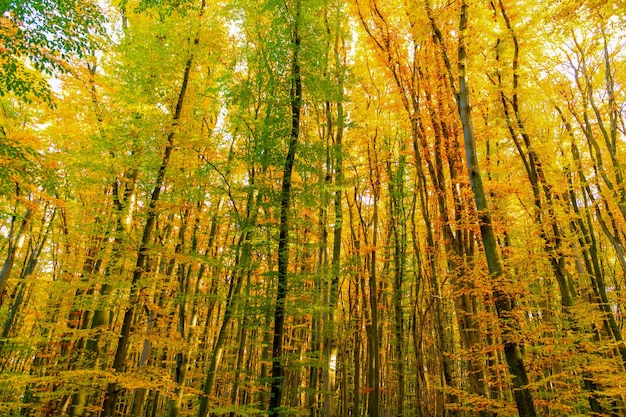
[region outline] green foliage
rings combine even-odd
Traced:
[[[50,89],[44,76],[70,71],[73,57],[82,57],[94,54],[98,46],[98,39],[104,35],[103,23],[104,19],[96,1],[70,0],[35,0],[31,1],[11,0],[3,0],[0,4],[0,67],[4,75],[0,78],[0,96],[11,93],[26,101],[30,101],[34,97],[51,104],[52,100]]]
[[[0,119],[0,195],[9,195],[22,192],[29,193],[39,188],[53,194],[58,182],[54,170],[54,158],[50,158],[44,150],[47,144],[38,136],[42,113],[30,106],[17,100],[8,98],[0,98],[0,107],[2,111]]]
[[[624,61],[623,34],[612,27],[621,17],[607,19],[607,54],[596,14],[588,23],[559,20],[550,27],[572,27],[582,48],[575,48],[569,28],[549,37],[539,25],[549,17],[539,1],[508,3],[520,48],[518,72],[511,70],[515,47],[496,1],[481,9],[470,4],[467,67],[478,155],[504,275],[489,275],[478,233],[485,225],[475,208],[461,144],[462,128],[446,66],[421,2],[301,0],[299,60],[304,94],[287,223],[290,240],[283,253],[288,259],[282,356],[272,361],[272,315],[276,302],[281,186],[292,125],[295,0],[216,1],[188,0],[110,0],[111,13],[121,15],[114,44],[97,44],[104,23],[96,1],[0,1],[1,118],[0,123],[0,259],[12,264],[0,302],[0,317],[9,337],[0,341],[0,414],[99,414],[104,391],[118,395],[117,409],[131,410],[144,391],[142,414],[192,416],[204,400],[213,415],[267,415],[271,365],[284,364],[284,401],[274,411],[280,415],[409,415],[516,415],[511,378],[503,347],[508,340],[519,344],[538,412],[547,415],[589,415],[594,406],[620,416],[624,346],[608,322],[611,312],[622,325],[624,274],[620,256],[625,228],[623,167],[610,158],[624,155],[624,75],[617,70]],[[460,2],[432,5],[455,76]],[[542,168],[536,200],[519,149],[533,149],[533,163]],[[573,305],[564,306],[554,270],[561,269],[572,292]],[[113,364],[124,324],[128,343],[125,364]],[[53,75],[62,83],[55,109],[40,104],[54,100],[46,78]],[[614,151],[604,146],[601,123],[615,136]],[[556,103],[573,126],[569,132],[552,108]],[[496,313],[498,300],[513,300],[511,311]],[[605,305],[600,297],[598,279],[604,279]],[[335,366],[335,386],[330,387],[330,362]],[[575,143],[579,148],[578,162],[568,153]]]
[[[16,184],[21,183],[33,174],[36,166],[33,160],[36,155],[33,149],[26,148],[20,143],[5,137],[0,139],[0,160],[3,164],[3,167],[0,171],[0,193],[5,195],[10,194],[15,191]]]
[[[148,11],[157,11],[162,18],[167,16],[175,12],[184,14],[191,10],[198,8],[198,2],[191,0],[137,0],[139,1],[131,0],[120,0],[119,7],[123,10],[127,9],[131,5],[134,13],[142,13]]]

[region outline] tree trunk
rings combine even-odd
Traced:
[[[185,66],[181,88],[179,93],[173,120],[173,126],[168,135],[162,160],[158,172],[155,185],[151,193],[150,198],[146,223],[144,227],[140,246],[138,250],[137,259],[131,282],[129,305],[125,310],[122,328],[114,358],[113,369],[117,372],[123,372],[126,367],[132,322],[137,307],[140,302],[140,290],[138,284],[142,277],[146,266],[148,255],[148,246],[152,239],[153,230],[157,215],[157,205],[161,193],[165,186],[165,175],[174,147],[175,129],[180,120],[193,62],[193,53],[191,53]],[[113,416],[118,396],[122,390],[117,383],[108,383],[102,407],[101,417],[109,417]],[[204,10],[205,2],[203,0],[202,9],[200,13],[200,18]],[[198,35],[193,43],[197,46],[199,42]]]
[[[10,275],[15,262],[15,258],[19,250],[21,249],[26,238],[26,231],[39,204],[39,201],[33,203],[33,207],[28,207],[23,217],[16,235],[12,242],[9,243],[8,253],[0,273],[0,307],[3,305],[4,295],[8,279]],[[17,217],[13,215],[12,224],[12,229],[15,224]]]
[[[292,34],[293,50],[293,58],[291,71],[292,79],[291,114],[292,118],[290,139],[283,171],[282,187],[280,197],[280,214],[278,260],[278,278],[276,300],[274,315],[274,327],[272,348],[271,395],[269,406],[269,416],[273,417],[279,415],[282,400],[284,376],[283,355],[283,346],[285,311],[285,304],[287,291],[289,256],[289,216],[292,184],[291,180],[300,129],[300,122],[302,102],[302,85],[299,56],[301,39],[299,30],[301,6],[300,0],[296,0],[293,30]]]
[[[464,34],[467,29],[468,14],[468,5],[464,0],[461,6],[461,10],[459,30],[461,34],[458,51],[459,90],[456,94],[459,113],[462,122],[466,157],[466,163],[477,211],[481,234],[489,271],[494,281],[500,280],[504,275],[489,211],[478,163],[474,130],[472,123],[466,67],[466,51]],[[505,355],[514,387],[513,392],[520,417],[535,417],[536,413],[532,394],[528,386],[529,381],[526,372],[520,347],[513,334],[519,327],[511,313],[513,308],[510,296],[501,290],[496,282],[494,289],[495,304],[502,326]]]

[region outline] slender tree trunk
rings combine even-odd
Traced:
[[[42,229],[36,243],[31,247],[25,260],[24,265],[20,274],[20,278],[21,282],[16,296],[10,308],[2,330],[2,338],[5,339],[9,337],[12,328],[18,315],[18,312],[21,307],[24,300],[24,296],[26,291],[26,280],[32,275],[36,268],[43,250],[45,246],[50,233],[50,229],[56,215],[56,209],[55,207],[47,220],[46,214],[44,214],[42,221]],[[5,343],[3,340],[0,344],[0,352]],[[43,209],[44,213],[46,213],[47,209]]]
[[[190,53],[185,66],[182,82],[173,119],[173,126],[168,135],[162,160],[158,171],[155,185],[151,193],[150,198],[146,223],[144,227],[140,246],[138,250],[137,259],[131,282],[131,289],[129,306],[125,309],[122,328],[113,362],[113,369],[117,372],[123,372],[126,368],[132,323],[137,306],[140,302],[140,290],[138,286],[146,267],[148,255],[148,246],[152,239],[153,230],[157,215],[157,204],[165,185],[165,174],[169,164],[171,155],[174,149],[174,141],[176,133],[176,127],[180,121],[193,63],[194,53]],[[102,407],[101,417],[111,417],[114,413],[118,396],[122,390],[117,383],[108,383]],[[202,9],[200,13],[200,18],[204,10],[205,1],[203,0]],[[198,35],[194,42],[195,47],[199,42]]]
[[[461,6],[460,25],[459,29],[461,34],[458,51],[459,77],[458,75],[459,89],[457,96],[458,108],[463,127],[467,169],[478,214],[481,234],[489,271],[494,281],[500,280],[504,275],[489,211],[486,197],[478,164],[475,135],[472,123],[466,67],[466,50],[464,34],[467,28],[468,16],[468,5],[464,0]],[[495,305],[503,327],[504,350],[508,366],[511,373],[514,388],[513,392],[520,417],[535,417],[536,413],[533,398],[528,385],[528,379],[520,347],[513,334],[518,328],[516,320],[511,314],[513,308],[510,296],[501,290],[497,283],[494,287]]]
[[[354,332],[353,349],[354,378],[352,400],[352,407],[351,412],[353,416],[360,415],[360,398],[361,394],[360,390],[361,372],[361,333],[360,329],[363,328],[363,309],[359,302],[362,289],[361,285],[362,267],[361,263],[360,244],[357,235],[353,207],[356,203],[351,205],[348,199],[349,228],[353,250],[352,254],[355,258],[354,275],[354,296],[350,293],[350,305],[355,309],[354,327],[359,330]]]
[[[256,204],[253,200],[254,198],[250,193],[248,203],[248,212],[251,217],[245,221],[244,230],[239,239],[236,260],[231,276],[229,289],[223,318],[219,328],[218,335],[213,347],[210,361],[203,387],[203,394],[200,398],[200,406],[198,412],[198,417],[205,417],[208,413],[208,401],[213,389],[216,372],[221,359],[229,326],[234,314],[238,296],[244,280],[248,273],[251,260],[251,245],[250,240],[252,236],[251,229],[256,222]]]
[[[332,276],[330,288],[328,321],[327,322],[328,330],[325,334],[326,338],[324,345],[325,349],[324,357],[328,360],[324,374],[324,416],[330,417],[334,412],[332,401],[335,388],[337,357],[335,319],[335,311],[337,307],[339,292],[339,284],[341,269],[341,246],[343,223],[342,189],[343,185],[343,136],[345,124],[343,102],[343,65],[341,61],[339,48],[340,40],[340,34],[336,32],[334,46],[335,70],[337,74],[337,92],[338,96],[336,101],[337,113],[336,131],[331,155],[333,159],[335,186],[333,203],[334,207],[334,220],[331,270]],[[339,19],[340,10],[336,10],[336,18]],[[327,116],[330,121],[332,116],[328,110]],[[337,21],[336,31],[340,25]]]
[[[8,253],[0,273],[0,307],[3,305],[4,295],[8,279],[14,266],[16,256],[19,250],[21,249],[26,238],[26,231],[40,202],[38,201],[33,203],[33,207],[28,207],[23,217],[16,235],[12,242],[9,243]],[[12,225],[14,225],[17,218],[15,215],[13,218]]]
[[[370,254],[366,257],[366,268],[368,275],[367,286],[368,290],[369,318],[365,325],[367,336],[367,365],[368,417],[378,417],[381,412],[381,383],[380,379],[381,357],[380,350],[381,340],[379,316],[379,299],[377,269],[377,251],[379,228],[378,208],[380,191],[380,175],[377,156],[376,137],[374,135],[368,148],[369,180],[372,196],[372,216],[370,224],[363,224],[364,235],[366,235],[371,225],[371,233],[372,237]],[[363,281],[363,289],[366,287]]]
[[[404,416],[405,382],[405,373],[404,366],[405,362],[404,351],[405,336],[404,326],[403,290],[404,282],[407,239],[404,203],[405,151],[404,143],[401,143],[399,151],[399,160],[397,172],[393,172],[391,164],[387,163],[388,168],[390,203],[390,239],[393,239],[393,262],[394,272],[393,295],[394,319],[394,349],[397,384],[397,399],[395,412],[399,416]]]
[[[292,120],[290,138],[283,173],[281,195],[278,256],[278,280],[274,320],[274,327],[272,349],[271,395],[268,413],[272,417],[279,415],[282,399],[284,378],[283,349],[284,326],[285,316],[285,305],[287,290],[289,255],[289,218],[292,182],[292,174],[300,129],[300,124],[302,101],[302,83],[300,69],[300,45],[301,41],[299,29],[301,6],[300,0],[296,0],[293,30],[292,34],[293,50],[293,58],[291,71],[292,81],[291,112]]]
[[[250,318],[247,314],[240,320],[238,335],[239,342],[237,350],[237,356],[235,368],[235,374],[231,390],[230,404],[234,406],[237,405],[243,405],[244,402],[241,397],[239,392],[240,388],[241,375],[245,358],[246,350],[246,346],[248,339],[248,329],[247,329]],[[245,292],[245,305],[247,306],[250,296],[249,292],[250,288],[251,274],[250,270],[242,272],[246,275]],[[234,411],[230,413],[230,417],[235,417],[235,413]]]

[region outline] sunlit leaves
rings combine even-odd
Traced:
[[[468,45],[467,67],[477,148],[493,225],[506,273],[497,278],[488,274],[471,187],[463,165],[462,128],[453,94],[456,86],[459,2],[429,1],[443,40],[438,44],[423,2],[302,0],[300,59],[304,95],[292,186],[285,348],[289,413],[316,414],[330,394],[335,402],[330,414],[366,415],[366,399],[379,392],[387,414],[394,414],[398,397],[422,415],[473,414],[486,410],[502,416],[515,414],[503,350],[503,329],[523,350],[537,407],[542,413],[589,414],[593,394],[607,412],[622,397],[620,347],[607,323],[607,305],[621,326],[624,280],[620,252],[624,241],[623,190],[625,52],[621,1],[468,1],[470,21],[464,34]],[[146,390],[145,412],[165,413],[181,392],[181,414],[194,415],[199,399],[208,398],[213,412],[257,413],[266,408],[280,213],[280,193],[292,122],[294,1],[215,1],[189,0],[132,0],[107,2],[112,43],[94,43],[103,23],[96,2],[38,0],[0,3],[0,89],[5,95],[0,102],[0,252],[5,260],[30,207],[38,210],[24,226],[23,245],[17,252],[0,313],[2,324],[14,310],[15,323],[3,348],[2,409],[53,413],[64,407],[73,415],[74,393],[88,392],[86,410],[97,412],[108,381],[127,391],[118,404],[131,410],[132,390]],[[132,324],[127,369],[109,373],[126,309],[144,225],[152,215],[154,234],[144,247],[148,259],[135,286],[137,306]],[[221,326],[225,337],[214,385],[209,395],[200,394]],[[322,388],[325,345],[338,347],[336,390]],[[341,219],[336,309],[329,306],[336,221]],[[538,200],[515,139],[542,167]],[[171,134],[174,139],[158,203],[149,204]],[[515,307],[498,319],[493,286],[515,297]],[[559,264],[573,295],[572,306],[562,306],[562,291],[553,274]],[[193,60],[179,117],[175,119],[186,63]],[[338,172],[340,102],[343,110],[342,173]],[[378,357],[382,366],[378,388],[371,380],[370,364]],[[40,260],[31,276],[22,277],[41,242]],[[179,382],[181,354],[190,361],[187,380]],[[324,340],[331,312],[337,342]],[[378,313],[378,343],[371,343],[373,312]],[[600,303],[598,279],[604,279],[607,304]],[[508,28],[501,8],[505,8],[512,24]],[[448,73],[441,46],[452,64]],[[55,76],[53,94],[46,78]],[[56,109],[45,106],[55,95]],[[399,393],[401,375],[407,383]]]
[[[70,70],[72,57],[82,57],[95,53],[98,37],[103,34],[103,18],[95,1],[61,1],[51,0],[21,1],[5,0],[0,8],[0,64],[5,75],[0,80],[0,94],[13,93],[22,99],[29,101],[35,96],[51,104],[51,93],[45,77],[52,75],[56,72],[66,72]]]

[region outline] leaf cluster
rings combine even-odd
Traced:
[[[17,0],[1,0],[0,5],[0,66],[4,75],[0,80],[0,96],[11,92],[21,99],[28,102],[34,97],[52,104],[51,90],[43,76],[67,72],[71,69],[70,65],[72,58],[93,55],[98,47],[98,40],[104,36],[104,17],[96,2],[92,1],[66,0],[35,0],[26,2]]]

